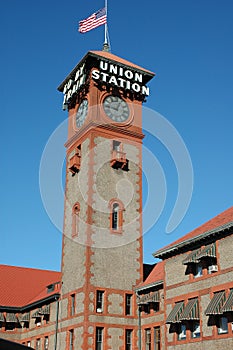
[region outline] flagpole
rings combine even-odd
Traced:
[[[107,20],[105,24],[105,35],[104,44],[108,44],[107,33],[107,28],[108,14],[108,5],[107,0],[105,0],[105,6],[106,16]]]

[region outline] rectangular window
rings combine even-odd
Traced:
[[[178,340],[185,340],[186,338],[186,326],[185,324],[181,324],[179,330],[178,336]]]
[[[192,338],[199,338],[200,336],[200,323],[198,322],[193,322],[192,327],[192,332],[191,334]]]
[[[52,284],[48,286],[47,289],[47,293],[49,293],[53,292],[55,288],[55,284]]]
[[[143,305],[143,310],[145,314],[150,314],[150,304],[148,303]]]
[[[96,345],[95,350],[102,350],[103,348],[103,328],[101,327],[97,327],[96,330]]]
[[[155,327],[154,330],[154,350],[160,350],[160,327]]]
[[[125,350],[132,350],[132,330],[126,330],[125,337]]]
[[[74,332],[75,331],[71,330],[69,332],[69,350],[73,350],[74,336]]]
[[[96,312],[100,313],[103,312],[103,308],[104,304],[103,306],[104,292],[102,291],[97,291],[96,298]]]
[[[11,331],[15,329],[15,323],[11,322],[7,322],[5,325],[5,330],[7,331]]]
[[[118,151],[118,152],[121,151],[121,142],[117,141],[114,140],[113,143],[113,150]]]
[[[145,350],[151,350],[151,329],[146,329],[145,332]]]
[[[227,317],[220,317],[219,321],[218,334],[224,334],[228,333],[228,321]]]
[[[132,295],[130,294],[126,294],[125,303],[125,314],[128,315],[132,315]]]
[[[198,264],[195,264],[194,271],[194,277],[196,278],[202,276],[203,272],[202,266],[199,262]]]
[[[71,302],[70,307],[70,314],[72,317],[75,313],[75,294],[72,294],[70,300],[70,304]]]
[[[29,347],[31,347],[31,342],[29,340],[27,343],[28,348]]]
[[[36,350],[40,350],[40,343],[41,345],[40,339],[36,339]]]
[[[44,338],[44,350],[48,350],[49,340],[47,336]]]
[[[152,303],[151,309],[152,308],[154,312],[158,312],[160,309],[160,303],[159,302],[156,302]]]

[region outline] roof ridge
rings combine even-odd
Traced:
[[[44,272],[61,273],[61,271],[53,270],[48,270],[40,268],[28,267],[14,265],[0,264],[0,267],[14,268],[19,269],[24,269],[40,271]]]
[[[233,206],[232,206],[208,220],[188,233],[184,235],[170,244],[164,247],[159,249],[153,253],[154,258],[159,256],[159,255],[174,249],[187,245],[191,243],[196,240],[207,237],[212,234],[223,231],[225,229],[229,228],[233,226]]]

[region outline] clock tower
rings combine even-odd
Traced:
[[[106,51],[89,51],[58,88],[64,95],[63,109],[68,111],[68,138],[66,144],[67,151],[63,241],[62,258],[62,291],[59,318],[59,335],[58,340],[62,349],[103,350],[138,349],[138,327],[136,301],[132,289],[142,281],[143,265],[142,256],[142,104],[149,94],[148,81],[153,77],[153,73]]]

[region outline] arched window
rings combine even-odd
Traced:
[[[112,231],[119,233],[121,233],[122,229],[122,225],[123,217],[122,212],[123,214],[123,205],[121,201],[117,200],[112,200],[110,203],[111,214],[110,217],[110,227]]]
[[[119,228],[119,205],[118,203],[114,203],[112,209],[112,229],[114,230],[118,230]]]
[[[72,215],[72,237],[76,237],[78,235],[79,227],[79,219],[80,207],[79,203],[77,203],[73,206]]]

